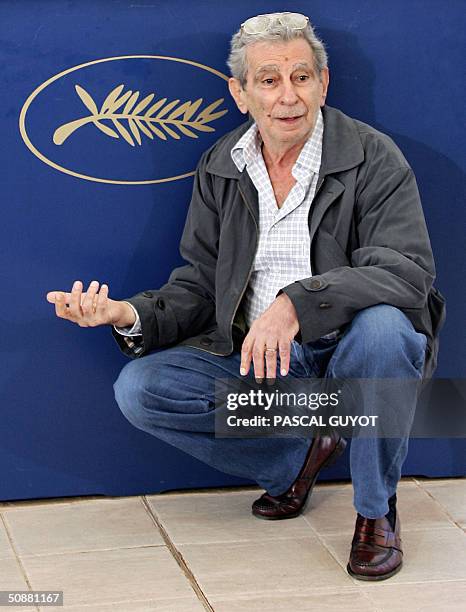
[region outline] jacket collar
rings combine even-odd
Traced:
[[[359,133],[354,120],[335,108],[325,105],[322,109],[324,121],[324,129],[322,149],[322,158],[320,172],[321,177],[325,175],[350,169],[360,164],[364,158],[364,152]],[[222,137],[214,147],[206,168],[209,173],[221,176],[225,178],[239,179],[245,171],[240,172],[231,158],[231,150],[241,137],[253,125],[253,118],[250,119]]]

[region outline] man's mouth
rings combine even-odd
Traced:
[[[278,119],[282,122],[287,124],[291,124],[297,122],[302,116],[301,114],[300,116],[288,117],[283,117],[285,118],[279,117]]]

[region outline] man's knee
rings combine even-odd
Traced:
[[[143,409],[143,397],[146,392],[144,380],[142,358],[135,359],[127,363],[123,368],[113,386],[115,399],[122,413],[133,425],[137,426]]]
[[[141,428],[143,424],[150,420],[152,424],[159,421],[162,414],[180,411],[184,403],[202,399],[207,389],[199,391],[205,387],[201,367],[204,362],[198,362],[199,356],[183,347],[173,347],[130,361],[124,366],[113,386],[116,401],[125,417],[134,425]],[[205,377],[209,382],[211,377]]]
[[[411,323],[404,313],[398,308],[388,304],[378,304],[364,309],[363,309],[356,314],[350,326],[352,332],[358,334],[366,343],[366,349],[370,351],[371,349],[379,354],[381,350],[400,350],[403,346],[403,340],[415,331],[414,330]]]
[[[416,332],[410,321],[400,309],[387,304],[379,304],[360,311],[356,314],[339,344],[329,365],[331,371],[336,377],[355,376],[364,377],[411,374],[415,376],[422,371],[425,355],[426,337],[421,333]]]

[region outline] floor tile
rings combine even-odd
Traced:
[[[163,599],[139,601],[133,599],[125,601],[112,602],[111,604],[100,604],[96,606],[81,604],[73,606],[64,606],[59,608],[60,611],[79,612],[111,612],[115,611],[122,612],[204,612],[205,608],[193,592],[192,598]],[[46,607],[41,607],[40,612],[50,612],[54,608]]]
[[[355,513],[353,505],[353,489],[351,483],[342,485],[316,485],[313,490],[311,497],[303,514],[304,519],[315,529],[320,533],[350,532],[354,529]]]
[[[464,612],[466,599],[466,581],[456,582],[439,582],[407,584],[388,584],[391,580],[390,578],[387,582],[381,583],[376,588],[362,589],[374,603],[379,612],[440,612]]]
[[[289,594],[285,595],[275,594],[260,596],[238,596],[234,599],[218,598],[211,598],[209,601],[216,612],[264,612],[264,610],[273,610],[273,612],[290,612],[290,610],[316,612],[333,612],[337,611],[352,612],[376,612],[376,607],[360,589],[356,588],[343,591],[331,591],[319,594],[318,604],[313,594],[304,595],[300,594],[296,595]]]
[[[154,545],[163,545],[164,542],[156,526],[143,505],[141,499],[136,498],[95,500],[69,504],[56,504],[3,510],[3,514],[19,556],[114,548]]]
[[[0,559],[0,590],[4,591],[19,590],[27,590],[28,586],[16,559]],[[10,606],[9,609],[13,609]]]
[[[180,545],[179,549],[201,588],[207,597],[226,596],[234,598],[239,594],[270,595],[288,592],[304,594],[314,593],[319,589],[342,589],[353,586],[352,580],[314,536],[261,542],[221,543],[202,545]]]
[[[452,479],[432,480],[419,480],[420,486],[424,489],[447,511],[451,518],[466,529],[466,478],[457,479],[451,478]]]
[[[351,485],[329,486],[321,486],[317,485],[314,489],[309,503],[303,516],[308,523],[320,534],[339,534],[343,533],[352,534],[355,528],[356,514],[353,504],[353,491]],[[403,528],[408,530],[437,528],[453,524],[445,513],[431,497],[413,481],[403,481],[398,484],[397,497],[397,503]]]
[[[447,527],[440,529],[405,531],[402,526],[401,536],[404,554],[402,570],[389,579],[391,584],[413,582],[422,582],[456,580],[463,580],[466,575],[466,534],[457,527]],[[342,566],[346,567],[349,557],[351,541],[346,534],[339,535],[323,535],[323,542],[338,559]],[[363,582],[355,579],[354,582],[361,585],[373,587],[375,583]]]
[[[11,546],[3,523],[0,518],[0,559],[10,559],[15,557],[14,551]]]
[[[403,479],[397,486],[405,556],[403,570],[387,581],[371,583],[354,580],[345,572],[356,515],[352,504],[353,492],[351,483],[317,483],[304,516],[288,521],[264,521],[251,516],[250,505],[263,491],[257,488],[206,489],[147,496],[147,501],[180,552],[216,612],[314,610],[329,612],[340,610],[367,612],[438,612],[463,612],[466,596],[466,533],[453,522],[466,529],[466,479]],[[109,498],[99,496],[2,503],[0,509],[33,588],[37,590],[65,590],[65,610],[86,612],[203,611],[204,607],[170,552],[139,497]],[[0,521],[0,590],[28,590],[27,584],[10,545],[4,525]]]
[[[274,521],[258,519],[251,514],[251,503],[262,493],[255,491],[248,492],[216,494],[168,495],[151,496],[147,498],[149,504],[154,510],[172,540],[177,544],[200,544],[218,542],[226,542],[273,539],[303,536],[307,535],[312,531],[302,517],[298,517],[292,520]]]
[[[138,601],[163,599],[192,598],[194,593],[188,580],[166,547],[157,547],[118,549],[40,556],[30,556],[22,559],[33,590],[64,590],[64,605],[75,606],[82,604],[90,604],[100,609],[103,604],[109,605],[115,601]]]

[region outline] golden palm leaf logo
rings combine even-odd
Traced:
[[[167,141],[167,136],[179,140],[182,134],[191,138],[198,138],[197,132],[214,132],[214,128],[208,124],[229,112],[225,109],[217,110],[223,102],[224,98],[219,99],[200,110],[204,98],[180,103],[179,99],[168,102],[166,98],[161,98],[151,105],[156,94],[151,93],[138,102],[140,92],[129,90],[123,94],[124,84],[119,85],[108,94],[99,110],[91,95],[82,87],[76,83],[75,88],[78,95],[91,114],[62,125],[56,129],[53,135],[53,142],[57,145],[62,145],[70,135],[85,124],[93,123],[102,133],[113,138],[121,137],[132,146],[136,146],[134,141],[142,145],[141,133],[153,140],[154,136]],[[129,130],[123,125],[122,121],[127,121]]]

